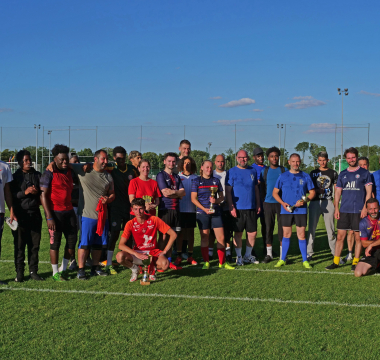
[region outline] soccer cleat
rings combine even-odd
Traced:
[[[193,257],[187,257],[189,258],[185,261],[189,264],[192,265],[198,265],[198,264],[194,259]]]
[[[90,275],[91,276],[108,276],[108,273],[104,271],[99,267],[95,270],[91,270]]]
[[[84,269],[79,269],[77,273],[77,279],[82,280],[86,280],[86,274]]]
[[[236,261],[236,265],[238,266],[242,266],[244,265],[243,258],[242,256],[237,256]]]
[[[266,255],[263,261],[263,263],[267,264],[268,263],[272,261],[273,259],[270,255]]]
[[[251,255],[247,256],[244,256],[243,261],[245,263],[255,264],[259,264],[259,262],[256,258],[255,256]]]
[[[177,266],[174,264],[170,262],[169,267],[170,269],[175,270],[181,270],[182,268],[183,267]]]
[[[30,278],[37,281],[42,281],[45,279],[43,278],[36,273],[38,272],[30,272]]]
[[[53,280],[59,282],[63,282],[67,281],[62,275],[60,272],[57,272],[56,274],[52,276]]]
[[[92,259],[89,257],[88,257],[85,264],[86,267],[91,267],[92,265]]]
[[[210,263],[209,262],[205,262],[202,268],[202,270],[208,270],[210,267]]]
[[[278,268],[285,265],[287,263],[283,260],[279,260],[274,267]]]
[[[67,269],[65,270],[60,272],[62,277],[63,277],[67,280],[69,280],[71,277],[69,273],[69,270]]]
[[[156,276],[154,275],[149,275],[149,280],[151,281],[155,281],[156,280]]]
[[[15,279],[15,282],[24,282],[24,271],[20,270],[18,272],[17,270],[17,275]]]
[[[112,265],[108,265],[105,267],[105,271],[109,273],[111,275],[117,275],[117,271],[114,269]]]
[[[307,261],[309,262],[313,260],[312,255],[307,255]]]
[[[355,271],[356,267],[356,265],[352,265],[351,267],[351,271]]]
[[[339,265],[337,265],[334,263],[332,263],[332,264],[324,268],[327,270],[331,270],[339,268]]]
[[[176,266],[180,266],[182,261],[182,257],[178,256],[175,261],[174,263]]]
[[[219,268],[223,268],[229,270],[233,270],[236,268],[230,265],[226,262],[224,264],[220,264],[219,262]]]
[[[70,261],[69,264],[68,269],[71,271],[75,271],[77,268],[77,263],[75,259],[74,259]]]
[[[312,269],[312,267],[309,263],[308,261],[304,261],[303,264],[303,266],[307,269]]]

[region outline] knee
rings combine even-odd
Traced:
[[[119,263],[125,262],[124,261],[126,257],[123,251],[121,251],[117,253],[116,256],[116,261]]]
[[[354,274],[356,276],[354,277],[359,277],[363,276],[363,273],[361,271],[355,270]]]

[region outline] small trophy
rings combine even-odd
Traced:
[[[142,260],[143,264],[143,271],[144,271],[142,280],[140,280],[140,285],[150,285],[151,283],[149,277],[148,268],[150,264],[150,257],[149,255],[148,259]]]
[[[302,195],[301,200],[298,200],[296,204],[300,201],[303,201],[306,203],[310,200],[305,196],[303,196]],[[290,212],[294,212],[292,211],[297,207],[294,205],[292,206],[287,206],[287,208]]]
[[[216,194],[218,190],[218,187],[214,186],[213,186],[209,188],[211,193],[211,197],[215,198]],[[215,209],[213,207],[213,203],[211,203],[210,206],[209,212],[215,213]]]
[[[322,175],[317,178],[317,183],[319,188],[324,190],[325,191],[321,194],[319,194],[319,198],[322,199],[324,199],[326,195],[326,191],[329,187],[331,183],[331,182],[330,178],[324,175]]]

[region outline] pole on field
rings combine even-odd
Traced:
[[[42,142],[43,140],[42,149],[42,154],[41,163],[43,167],[44,162],[43,164],[44,154],[44,125],[43,128],[43,137]],[[41,169],[42,171],[42,168]]]
[[[51,161],[51,135],[52,131],[50,130],[48,131],[49,139],[49,165]]]
[[[339,93],[337,94],[342,96],[342,121],[341,138],[341,159],[343,159],[343,95],[347,95],[346,96],[350,93],[348,93],[348,88],[346,88],[343,90],[342,90],[339,88],[337,88],[338,92]]]

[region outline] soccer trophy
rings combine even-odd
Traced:
[[[209,188],[211,193],[211,197],[215,198],[218,188],[219,187],[213,186],[212,186]],[[215,213],[215,209],[213,207],[213,203],[211,203],[210,206],[209,212]]]
[[[148,268],[150,264],[150,257],[149,255],[148,259],[142,260],[143,264],[143,271],[144,271],[142,280],[140,280],[140,284],[143,285],[150,285],[150,281],[149,277]]]
[[[318,186],[321,190],[324,190],[322,194],[319,194],[319,198],[322,199],[324,199],[328,192],[327,188],[328,189],[330,187],[331,181],[329,177],[325,175],[322,175],[317,178],[317,182]]]
[[[296,204],[300,201],[303,201],[306,203],[310,200],[305,196],[303,196],[302,195],[301,200],[298,200]],[[287,206],[287,208],[290,212],[294,212],[292,211],[297,207],[294,205],[292,206]]]

